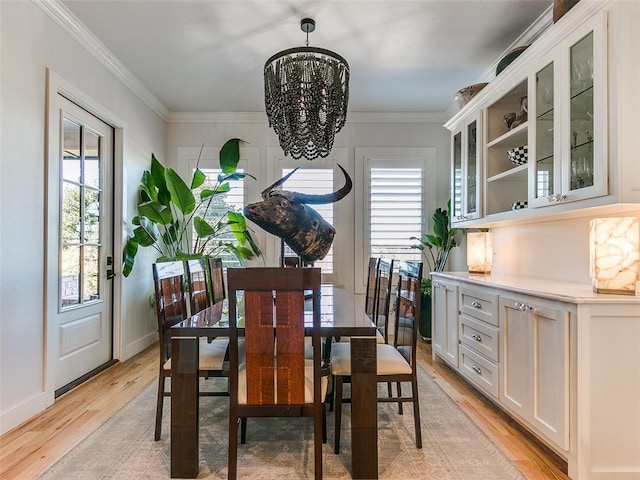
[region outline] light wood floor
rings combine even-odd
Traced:
[[[125,362],[117,364],[59,398],[53,405],[31,420],[0,437],[0,480],[34,480],[152,382],[157,374],[157,347],[152,347]],[[419,350],[419,362],[452,399],[459,405],[529,479],[567,479],[566,465],[535,442],[511,420],[490,402],[480,395],[448,367],[432,363],[430,346],[422,341]]]

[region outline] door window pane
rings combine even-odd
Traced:
[[[91,244],[98,244],[100,237],[99,225],[100,217],[100,191],[85,188],[84,193],[84,242]]]
[[[100,137],[89,131],[85,131],[84,157],[83,168],[83,183],[89,186],[96,187],[96,188],[100,187],[99,180],[99,159]]]
[[[61,163],[62,170],[60,216],[61,245],[60,258],[60,292],[59,305],[63,308],[100,299],[99,281],[101,242],[100,219],[102,197],[101,192],[100,161],[100,137],[80,124],[66,118],[63,122],[63,151]]]
[[[80,290],[79,286],[80,272],[80,246],[67,245],[63,247],[61,251],[60,265],[61,277],[61,306],[64,307],[80,304]]]
[[[63,128],[64,142],[62,160],[62,178],[69,181],[80,182],[81,174],[81,160],[80,156],[81,140],[81,126],[65,117],[63,124]]]
[[[95,246],[85,246],[83,250],[83,283],[83,297],[85,302],[99,299],[99,248]]]
[[[72,244],[79,245],[81,241],[80,237],[81,229],[81,219],[80,206],[81,188],[77,185],[63,182],[62,201],[62,216],[61,220],[62,224],[62,228],[61,232],[63,245],[68,244]]]

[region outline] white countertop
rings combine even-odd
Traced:
[[[495,274],[471,274],[467,272],[431,272],[431,276],[451,279],[486,287],[504,288],[524,294],[529,294],[554,300],[579,304],[584,303],[599,303],[603,302],[611,303],[638,304],[640,309],[640,295],[619,295],[594,293],[591,284],[576,283],[515,275]]]

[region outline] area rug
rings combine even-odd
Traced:
[[[404,415],[397,414],[397,404],[383,403],[378,406],[379,475],[381,479],[476,480],[495,480],[524,479],[523,475],[427,374],[419,367],[419,387],[423,448],[415,448],[412,407],[405,403]],[[166,402],[161,441],[154,442],[155,387],[154,383],[139,395],[41,476],[41,480],[129,480],[168,479],[170,462],[169,401]],[[309,419],[248,419],[247,443],[238,447],[238,477],[256,479],[290,479],[313,478],[313,456],[312,425]],[[200,403],[200,479],[227,479],[228,400],[222,397],[202,397]],[[327,418],[329,443],[324,445],[323,457],[324,479],[351,479],[350,405],[343,407],[343,421],[340,455],[333,454],[333,413],[329,412]]]

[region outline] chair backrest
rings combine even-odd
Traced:
[[[379,259],[372,256],[369,260],[367,279],[366,295],[365,300],[365,312],[372,320],[374,317],[377,287],[378,267]]]
[[[186,260],[186,270],[188,283],[189,295],[190,314],[193,315],[205,309],[211,305],[210,296],[208,290],[207,274],[205,268],[205,260],[201,259]]]
[[[160,344],[161,364],[170,358],[171,354],[171,341],[170,328],[176,324],[187,318],[187,312],[185,291],[184,284],[184,264],[180,261],[173,262],[165,262],[153,264],[153,272],[155,291],[156,309]]]
[[[221,258],[208,258],[207,262],[209,271],[209,283],[211,291],[210,293],[211,303],[215,304],[224,300],[226,297],[223,268],[223,264]]]
[[[389,314],[394,260],[379,259],[378,266],[378,271],[375,308],[374,316],[376,325],[387,343],[388,339],[388,332]]]
[[[322,402],[320,373],[321,361],[320,316],[320,294],[321,268],[263,268],[228,268],[227,273],[230,328],[230,387],[232,407],[237,404],[238,378],[238,337],[245,336],[247,405],[259,406],[272,405],[301,405],[305,403],[305,315],[310,315],[313,320],[312,336],[314,371],[314,402]],[[312,292],[310,311],[305,311],[305,292]],[[236,308],[241,297],[244,310]],[[244,329],[237,327],[236,323],[244,324]]]
[[[417,332],[419,327],[421,292],[421,285],[423,265],[422,262],[403,262],[399,265],[395,314],[394,341],[394,345],[410,364],[413,368],[416,363],[416,354]]]

